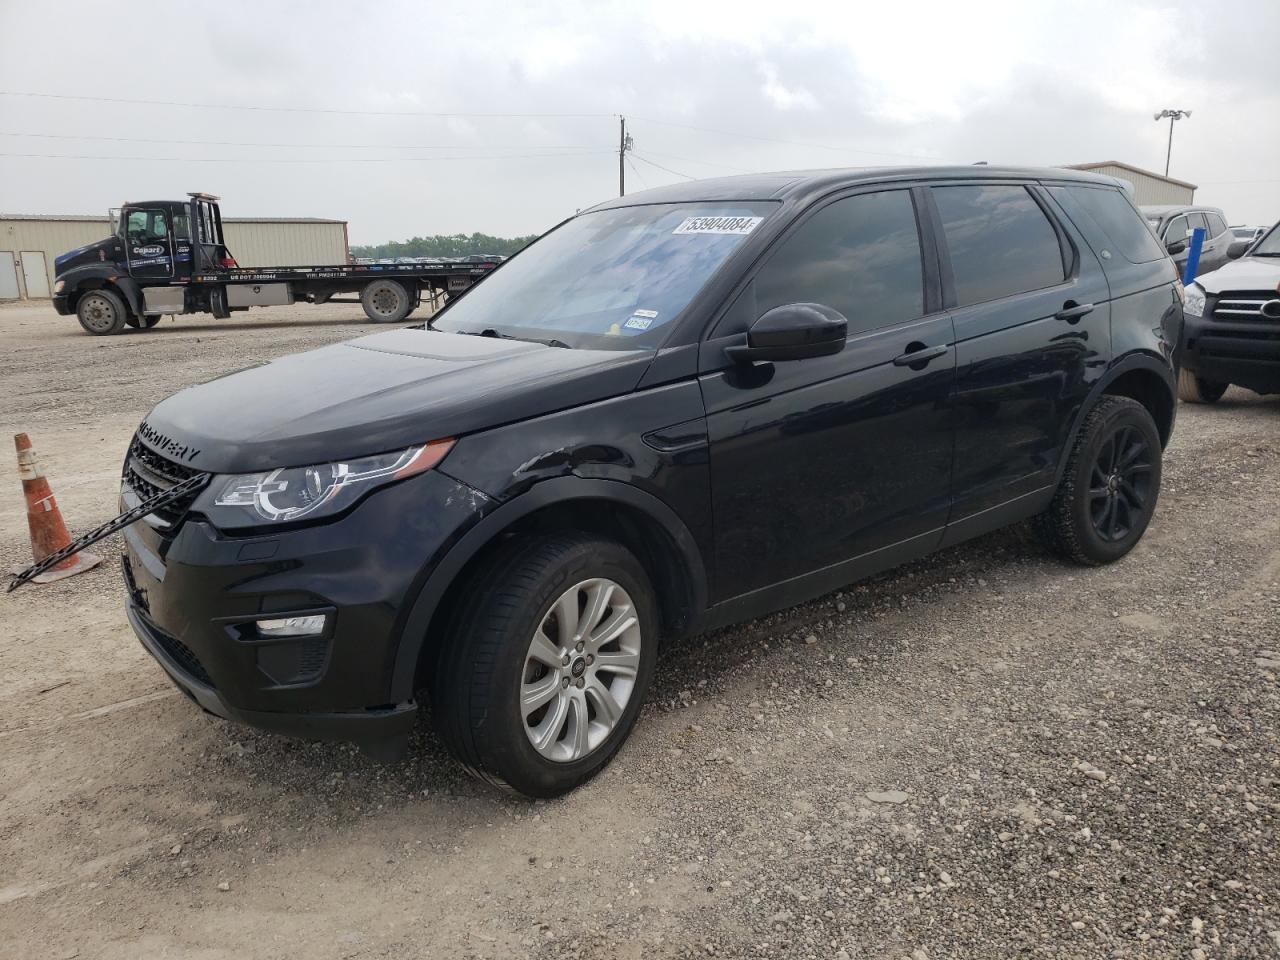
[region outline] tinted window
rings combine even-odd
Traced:
[[[1061,250],[1056,232],[1044,213],[1025,188],[1020,186],[952,186],[932,188],[942,222],[950,257],[958,302],[961,306],[995,299],[1060,283],[1065,277]]]
[[[1078,214],[1090,220],[1108,245],[1130,262],[1137,263],[1151,262],[1163,258],[1165,254],[1146,223],[1120,190],[1075,186],[1064,187],[1051,187],[1050,192],[1064,207],[1075,221]],[[1092,236],[1094,231],[1086,230]]]
[[[815,302],[834,308],[847,318],[851,334],[918,318],[924,314],[922,261],[913,204],[908,191],[900,190],[854,196],[831,203],[810,217],[781,246],[755,278],[756,310],[759,315],[776,306],[800,302]]]

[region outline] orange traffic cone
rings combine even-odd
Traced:
[[[49,485],[40,468],[37,456],[26,433],[15,434],[19,472],[27,504],[33,559],[37,563],[71,543],[71,539]],[[32,579],[38,583],[45,583],[65,578],[88,570],[101,563],[102,557],[86,552],[79,552]],[[20,573],[22,568],[15,568],[14,573]]]

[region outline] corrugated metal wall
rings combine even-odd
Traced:
[[[345,226],[339,222],[304,223],[263,221],[249,222],[224,220],[224,232],[228,247],[240,266],[295,266],[340,264],[346,262],[347,251]]]
[[[347,251],[345,226],[343,222],[229,219],[224,221],[227,244],[240,266],[293,266],[338,264],[346,262]],[[54,261],[58,255],[105,238],[111,232],[107,217],[39,220],[0,217],[0,251],[12,251],[17,262],[17,281],[21,298],[27,296],[20,256],[22,252],[43,253],[50,289],[54,279]],[[38,263],[30,263],[27,269],[38,269]]]
[[[1194,190],[1159,178],[1149,177],[1128,168],[1108,164],[1099,166],[1090,166],[1088,171],[1125,180],[1134,185],[1135,195],[1134,200],[1137,205],[1162,205],[1189,204],[1193,203]]]

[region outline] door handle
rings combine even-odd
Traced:
[[[1067,301],[1061,310],[1054,314],[1055,318],[1059,320],[1063,320],[1073,324],[1079,321],[1079,319],[1090,313],[1095,309],[1095,305],[1091,303],[1083,304],[1078,304],[1073,301]]]
[[[937,345],[929,347],[916,343],[908,344],[908,351],[894,358],[893,363],[898,366],[909,366],[914,367],[918,365],[922,368],[931,361],[946,354],[950,348],[946,345]]]

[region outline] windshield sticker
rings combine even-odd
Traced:
[[[637,315],[633,315],[624,324],[625,328],[630,329],[643,331],[649,329],[653,322],[653,318]]]
[[[658,311],[654,310],[638,309],[634,311],[632,316],[652,319],[658,317]]]
[[[758,216],[744,216],[738,217],[717,216],[713,217],[688,217],[674,230],[673,234],[747,235],[765,218]]]

